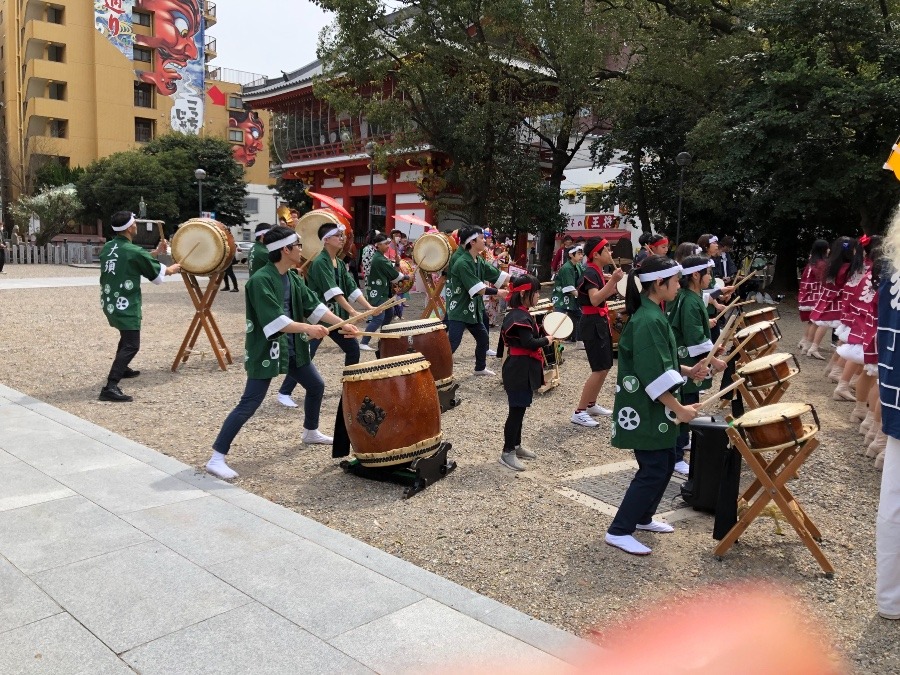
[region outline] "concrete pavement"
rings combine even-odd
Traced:
[[[520,672],[526,668],[555,673],[590,648],[578,638],[320,524],[77,417],[0,385],[0,673],[139,673],[171,675],[209,673],[399,673],[503,666]]]

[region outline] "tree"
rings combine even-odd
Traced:
[[[312,209],[312,199],[305,193],[306,187],[301,181],[295,180],[286,180],[280,175],[276,180],[275,185],[271,187],[276,191],[282,202],[286,203],[290,208],[294,208],[302,215]]]
[[[63,232],[66,227],[77,215],[82,207],[73,184],[64,186],[46,188],[32,196],[22,196],[13,205],[11,209],[13,219],[20,232],[27,235],[32,217],[36,216],[40,221],[40,227],[36,234],[36,244],[42,246],[50,242],[54,237]]]
[[[76,167],[72,168],[67,165],[60,162],[57,157],[53,157],[37,170],[34,177],[35,189],[40,190],[49,187],[57,187],[65,185],[75,184],[84,172],[83,167]]]

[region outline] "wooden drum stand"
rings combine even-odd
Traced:
[[[185,363],[193,351],[201,329],[204,329],[218,363],[221,370],[227,370],[227,365],[233,363],[232,356],[224,340],[211,309],[212,304],[219,290],[225,272],[216,272],[210,275],[206,290],[202,289],[196,275],[182,270],[181,275],[195,308],[195,314],[171,368],[172,372],[176,372],[179,366]]]

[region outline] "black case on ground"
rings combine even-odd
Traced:
[[[739,488],[741,464],[740,454],[730,446],[726,431],[728,424],[722,416],[700,416],[689,424],[692,434],[689,480],[682,484],[682,497],[686,503],[695,509],[714,513],[731,510],[735,511]]]

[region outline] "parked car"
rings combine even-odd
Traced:
[[[242,242],[237,242],[237,246],[235,256],[235,263],[241,264],[248,262],[249,253],[253,246],[253,242]]]

